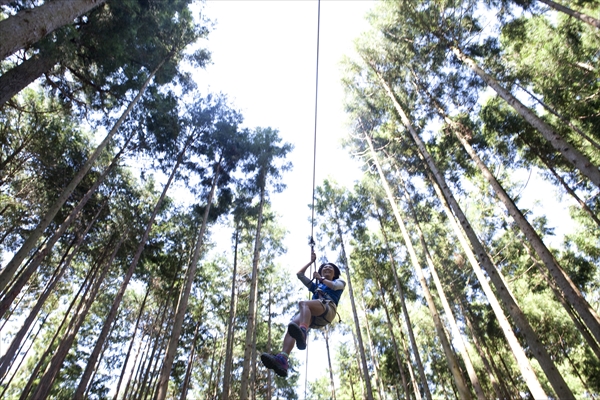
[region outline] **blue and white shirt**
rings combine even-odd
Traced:
[[[320,299],[319,292],[326,299],[333,301],[336,306],[337,306],[342,293],[345,287],[345,281],[338,278],[332,281],[333,289],[322,283],[317,284],[313,282],[307,277],[303,273],[298,273],[297,276],[313,295],[312,299]]]

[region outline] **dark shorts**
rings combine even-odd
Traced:
[[[320,315],[312,317],[310,328],[321,328],[331,323],[335,318],[337,312],[335,303],[333,301],[324,299],[318,300],[323,304],[324,312]]]

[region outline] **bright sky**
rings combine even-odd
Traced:
[[[233,107],[241,111],[247,127],[270,127],[278,129],[283,140],[294,145],[294,150],[289,158],[293,165],[293,170],[286,173],[284,181],[288,187],[283,193],[271,195],[273,207],[281,216],[279,223],[289,231],[286,241],[288,252],[281,261],[293,274],[309,260],[310,211],[308,206],[312,200],[317,29],[318,1],[225,1],[207,0],[203,15],[217,23],[205,45],[212,53],[212,65],[197,74],[196,81],[208,91],[227,94]],[[325,177],[334,177],[340,184],[350,184],[361,175],[359,165],[342,150],[339,141],[346,132],[340,62],[343,56],[353,54],[353,40],[369,27],[364,16],[376,1],[360,1],[322,0],[321,5],[317,138],[316,179],[317,186]],[[320,339],[311,343],[311,355],[309,363],[309,381],[324,373],[326,361],[316,354],[325,355],[324,341]],[[298,394],[301,399],[304,393],[304,365],[297,366],[302,372]],[[334,261],[337,256],[332,253],[325,255]],[[298,352],[297,356],[303,361],[306,354]]]

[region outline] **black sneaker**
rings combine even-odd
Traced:
[[[304,350],[306,347],[306,342],[307,332],[306,328],[300,326],[293,322],[290,322],[288,326],[288,334],[296,340],[296,345],[299,350]]]
[[[288,362],[287,358],[280,354],[274,355],[267,353],[261,353],[261,359],[262,363],[269,369],[271,369],[278,375],[282,377],[287,377],[288,371]]]

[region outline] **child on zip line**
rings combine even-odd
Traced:
[[[321,328],[329,324],[334,320],[338,303],[346,283],[340,279],[340,270],[334,263],[324,263],[312,274],[317,283],[305,276],[305,272],[316,259],[315,253],[311,249],[311,261],[299,270],[297,274],[298,279],[313,293],[312,300],[299,301],[299,312],[292,318],[283,341],[282,351],[275,355],[264,352],[261,356],[261,360],[266,367],[273,370],[278,376],[287,377],[288,369],[288,357],[295,344],[299,350],[305,350],[308,332],[310,328]]]

